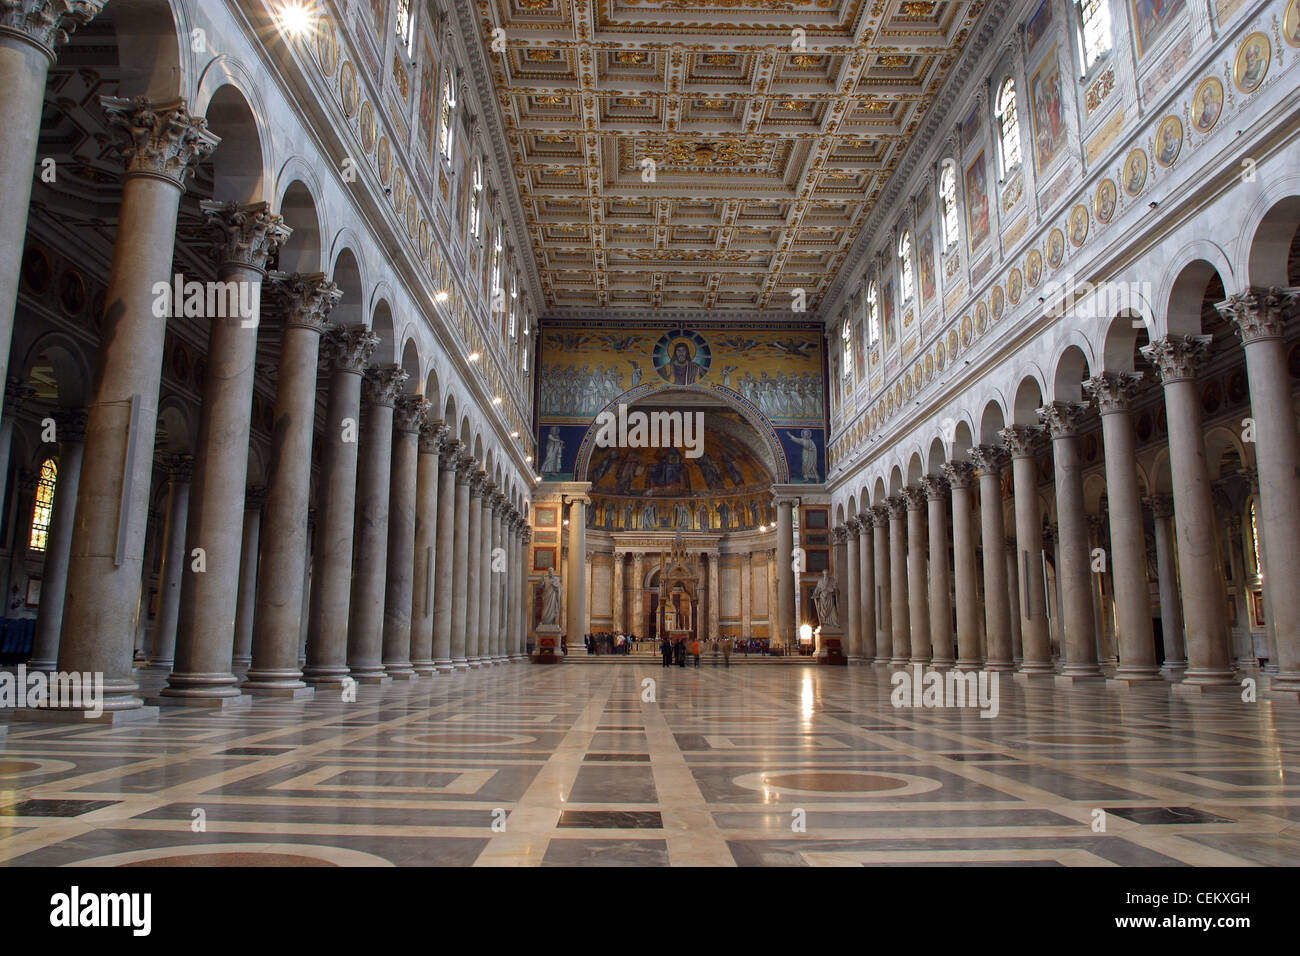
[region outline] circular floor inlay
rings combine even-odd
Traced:
[[[8,758],[0,758],[0,778],[37,774],[46,774],[73,769],[77,765],[68,761],[45,758],[25,758],[12,757]]]
[[[244,867],[357,866],[386,867],[394,865],[386,859],[370,853],[325,845],[264,843],[230,843],[187,846],[158,847],[103,856],[64,864],[73,867],[93,866],[98,867]]]
[[[748,789],[788,795],[817,796],[886,797],[910,796],[934,791],[942,787],[939,781],[910,774],[822,768],[802,768],[745,774],[734,778],[734,784]]]
[[[427,745],[425,746],[459,749],[469,749],[489,747],[503,747],[536,742],[537,738],[529,735],[483,732],[452,732],[448,731],[398,735],[392,738],[394,742]]]

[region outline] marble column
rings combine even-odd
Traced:
[[[428,418],[436,412],[430,409],[421,423],[418,442],[413,564],[413,585],[411,611],[411,666],[418,676],[432,676],[438,671],[435,653],[435,597],[443,567],[437,559],[438,540],[441,532],[439,491],[441,458],[440,444],[448,429],[441,421]],[[450,493],[454,496],[454,471]]]
[[[531,546],[532,530],[525,521],[521,530],[520,547],[521,557],[520,592],[521,609],[520,618],[520,660],[528,660],[528,637],[533,625],[532,586],[527,573],[531,563]]]
[[[500,546],[500,514],[505,498],[499,489],[494,489],[489,497],[484,499],[483,580],[481,603],[481,615],[484,657],[485,663],[493,665],[502,663],[498,617],[500,607],[498,586],[504,569],[497,555],[497,550]]]
[[[1107,502],[1111,546],[1109,557],[1118,633],[1117,637],[1119,663],[1113,679],[1132,682],[1158,680],[1160,675],[1155,649],[1148,579],[1145,529],[1138,483],[1135,435],[1129,405],[1142,380],[1138,373],[1103,372],[1084,383],[1085,391],[1097,402],[1102,422],[1106,472]]]
[[[296,274],[272,273],[270,282],[282,301],[284,316],[278,368],[271,455],[267,470],[268,490],[259,545],[260,559],[252,639],[252,660],[241,689],[249,695],[306,698],[315,693],[303,682],[299,653],[310,619],[309,582],[311,467],[320,351],[329,316],[344,293],[322,273]]]
[[[456,575],[455,565],[457,550],[457,469],[461,451],[461,442],[447,435],[441,441],[438,453],[437,523],[434,561],[435,577],[433,593],[433,655],[435,670],[442,675],[454,671],[452,651],[454,624],[453,611]]]
[[[1007,457],[1004,449],[991,445],[980,445],[972,448],[970,454],[979,481],[984,587],[986,656],[985,670],[1009,671],[1014,669],[1011,627],[1011,612],[1007,583],[1001,473]]]
[[[243,540],[240,559],[238,596],[235,620],[235,637],[232,661],[235,666],[247,666],[252,662],[252,643],[255,614],[255,601],[259,569],[258,565],[259,541],[264,502],[267,496],[267,489],[262,486],[249,487],[246,495],[243,525]]]
[[[11,375],[5,382],[3,412],[0,416],[0,499],[4,494],[8,478],[15,415],[24,402],[28,401],[36,395],[36,388]]]
[[[777,536],[777,590],[776,626],[772,641],[773,646],[798,645],[795,616],[795,590],[797,581],[793,560],[793,499],[781,498],[776,500],[777,512],[776,532]]]
[[[861,578],[859,543],[859,520],[855,517],[850,517],[842,528],[843,542],[837,549],[837,556],[842,553],[845,561],[840,567],[842,575],[842,593],[847,606],[848,640],[847,657],[850,662],[860,662],[863,658],[863,648],[861,622],[862,595],[859,590]]]
[[[303,673],[304,681],[316,685],[340,685],[349,674],[347,663],[356,506],[359,423],[363,372],[380,340],[377,335],[361,324],[331,331],[326,339],[332,362],[323,435],[320,487],[317,492],[318,518],[314,546],[306,661]]]
[[[768,615],[769,647],[778,646],[779,622],[779,608],[778,585],[779,575],[776,568],[778,557],[778,550],[774,548],[765,551],[766,565],[766,580]]]
[[[1259,497],[1259,526],[1262,548],[1273,568],[1262,568],[1261,578],[1277,648],[1277,672],[1271,679],[1271,691],[1300,695],[1300,589],[1295,586],[1295,569],[1300,568],[1300,504],[1297,500],[1297,478],[1300,474],[1300,445],[1284,331],[1285,321],[1295,314],[1300,298],[1300,288],[1253,290],[1229,298],[1216,308],[1234,323],[1243,343],[1250,390],[1251,413],[1255,426],[1255,448]]]
[[[421,395],[401,395],[396,398],[393,416],[391,467],[388,493],[389,503],[382,634],[382,664],[387,677],[403,680],[413,679],[418,675],[412,664],[413,597],[415,593],[417,501],[418,476],[421,456],[420,432],[429,404]]]
[[[644,555],[638,552],[633,555],[633,612],[635,619],[632,629],[637,636],[647,640],[650,634],[646,629],[644,607]]]
[[[1114,603],[1107,589],[1107,573],[1102,571],[1092,573],[1092,586],[1090,590],[1097,625],[1098,657],[1103,664],[1119,665],[1114,628]],[[1098,548],[1109,557],[1111,553],[1106,515],[1086,514],[1086,520],[1088,527],[1090,552],[1095,554]],[[1106,569],[1113,573],[1113,564],[1108,557]]]
[[[862,663],[872,663],[877,656],[875,571],[873,522],[869,510],[864,510],[858,516],[858,572],[859,604],[858,621],[860,641],[860,658]]]
[[[1000,436],[1011,452],[1014,484],[1016,563],[1020,578],[1019,601],[1023,659],[1020,673],[1054,675],[1047,613],[1047,599],[1042,570],[1042,522],[1038,491],[1039,466],[1038,458],[1042,451],[1043,428],[1033,425],[1014,425],[1002,430]]]
[[[1176,550],[1173,525],[1174,503],[1172,496],[1167,494],[1155,494],[1148,499],[1154,518],[1154,528],[1164,661],[1161,673],[1179,678],[1187,665],[1186,650],[1176,562]]]
[[[624,555],[616,551],[613,555],[613,562],[612,627],[615,633],[622,633],[626,631],[623,618],[624,596]]]
[[[908,556],[907,499],[902,493],[885,499],[890,514],[889,557],[892,631],[891,639],[892,649],[891,666],[902,667],[909,663],[911,655],[911,630]]]
[[[585,507],[588,499],[580,496],[570,499],[568,555],[569,564],[565,586],[567,590],[567,623],[565,635],[570,651],[582,645],[587,599],[586,586],[586,540],[585,536],[586,522]]]
[[[56,62],[55,47],[68,41],[68,33],[95,18],[102,10],[107,0],[8,0],[0,5],[0,87],[5,93],[0,99],[0,176],[0,239],[0,382],[6,381],[23,253],[27,234],[29,211],[49,68]]]
[[[347,661],[351,677],[359,683],[383,683],[389,679],[382,662],[383,625],[387,571],[394,408],[409,375],[397,365],[386,364],[367,368],[362,384],[362,411],[354,525],[354,560],[348,622]]]
[[[907,576],[908,612],[910,627],[910,663],[928,665],[931,661],[931,628],[927,580],[930,576],[926,551],[927,494],[923,485],[906,486],[902,491],[907,510]]]
[[[142,705],[131,669],[152,466],[159,389],[168,316],[155,314],[155,283],[170,280],[180,195],[194,163],[211,153],[219,140],[180,104],[156,108],[144,101],[104,100],[110,127],[125,135],[126,165],[104,315],[104,328],[88,414],[82,478],[80,482],[59,655],[59,670],[104,673],[104,712],[113,720]],[[3,167],[30,181],[31,164]]]
[[[210,225],[219,237],[217,281],[251,292],[252,315],[210,316],[208,361],[197,440],[186,549],[191,560],[182,590],[175,666],[161,695],[173,704],[218,705],[241,694],[232,666],[236,606],[238,599],[244,504],[262,282],[266,263],[291,233],[280,214],[272,213],[266,201],[247,205],[210,201],[199,204]],[[201,548],[202,571],[195,556]]]
[[[1078,434],[1078,429],[1089,409],[1089,403],[1056,401],[1039,409],[1040,420],[1045,424],[1052,439],[1057,515],[1057,578],[1061,599],[1060,603],[1062,632],[1062,678],[1069,680],[1098,679],[1103,676],[1099,664],[1096,627],[1092,596],[1093,577]]]
[[[890,564],[891,541],[890,528],[891,511],[886,503],[869,508],[873,527],[873,537],[876,607],[875,631],[876,635],[876,651],[873,663],[882,666],[890,665],[893,657],[893,629],[892,570]]]
[[[53,415],[59,449],[57,482],[43,565],[41,599],[35,630],[32,658],[28,663],[29,670],[53,670],[57,662],[78,489],[84,449],[86,415],[83,409],[60,409]],[[0,470],[0,484],[4,473]]]
[[[950,494],[946,479],[941,475],[927,475],[921,479],[921,486],[927,498],[929,550],[928,573],[928,607],[932,664],[937,667],[950,667],[955,664],[951,590],[949,568],[947,513],[946,505]]]
[[[1225,579],[1215,533],[1215,513],[1205,448],[1196,370],[1208,354],[1211,336],[1167,336],[1141,348],[1142,354],[1157,367],[1164,390],[1174,500],[1178,526],[1177,549],[1188,666],[1179,692],[1194,692],[1202,687],[1237,686],[1231,665],[1223,585]]]
[[[957,634],[957,655],[956,668],[960,671],[980,670],[983,665],[980,643],[976,559],[970,489],[976,480],[974,463],[966,460],[952,460],[943,465],[943,473],[950,489],[952,513],[952,535],[954,554],[954,592],[956,604]]]
[[[469,670],[468,643],[471,633],[468,627],[468,616],[470,612],[469,589],[470,563],[470,530],[471,516],[477,509],[472,507],[472,487],[475,483],[478,461],[461,447],[456,453],[456,475],[454,515],[454,529],[452,566],[453,570],[452,599],[450,614],[450,651],[453,670]]]
[[[469,487],[466,554],[465,607],[465,657],[468,668],[479,669],[483,665],[479,626],[483,521],[483,499],[487,491],[488,480],[485,472],[476,469]]]
[[[1020,570],[1018,566],[1016,540],[1014,536],[1009,536],[1004,539],[1003,553],[1005,560],[1006,599],[1009,610],[1011,630],[1011,644],[1012,658],[1018,667],[1023,659],[1021,634],[1020,595]]]
[[[194,460],[190,455],[176,455],[168,458],[166,463],[169,471],[165,526],[163,534],[163,561],[159,577],[160,583],[159,609],[155,622],[149,665],[170,670],[174,661],[177,624],[184,567],[186,560],[185,544],[190,492]]]
[[[715,550],[708,553],[709,568],[708,573],[708,629],[706,637],[711,640],[715,639],[719,636],[720,622],[720,603],[721,599],[720,584],[720,553]]]
[[[506,538],[507,556],[509,570],[504,584],[506,605],[505,640],[504,650],[508,661],[517,662],[523,660],[523,647],[520,639],[523,593],[520,581],[522,570],[521,540],[522,514],[512,505],[507,513],[503,528]]]

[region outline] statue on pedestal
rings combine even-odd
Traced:
[[[542,607],[539,626],[558,626],[562,601],[562,586],[559,578],[555,576],[553,569],[547,569],[547,576],[542,585]]]
[[[817,584],[813,593],[813,600],[816,607],[819,623],[822,628],[838,629],[840,626],[838,608],[838,585],[828,570],[823,570],[822,575]]]

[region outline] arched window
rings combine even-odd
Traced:
[[[508,304],[508,335],[511,341],[514,341],[516,337],[516,313],[518,294],[519,276],[515,274],[511,283],[510,294]]]
[[[440,118],[439,141],[439,150],[444,161],[451,162],[454,139],[453,122],[455,106],[454,79],[450,70],[445,69]]]
[[[868,311],[869,345],[873,346],[880,340],[880,316],[877,283],[873,280],[869,286],[867,294]]]
[[[1249,523],[1250,539],[1253,568],[1258,579],[1262,581],[1264,570],[1262,566],[1258,520],[1258,498],[1252,497],[1249,504]]]
[[[957,205],[955,164],[949,161],[944,163],[941,174],[939,189],[944,249],[946,251],[958,241],[959,219]]]
[[[407,56],[411,55],[413,40],[413,28],[414,14],[409,0],[396,0],[395,7],[395,28],[397,36],[406,52]]]
[[[472,186],[470,198],[470,224],[472,237],[476,240],[481,239],[482,213],[483,174],[481,158],[476,158],[472,181]]]
[[[490,312],[494,313],[498,311],[498,302],[504,309],[504,293],[501,287],[501,268],[502,246],[499,233],[495,241],[492,253],[489,290],[491,298]]]
[[[913,276],[911,256],[911,241],[910,232],[904,231],[898,245],[898,251],[900,270],[900,284],[902,301],[907,302],[913,298]]]
[[[35,497],[35,501],[29,537],[29,550],[42,553],[46,550],[57,481],[57,465],[53,459],[46,459],[41,466]]]
[[[1081,39],[1085,73],[1089,72],[1096,63],[1110,51],[1112,43],[1111,26],[1110,0],[1080,0],[1077,4],[1079,15]]]
[[[842,340],[843,372],[843,376],[846,380],[851,377],[852,366],[853,362],[853,346],[851,320],[847,318],[843,321],[841,334]]]
[[[531,341],[530,337],[531,321],[527,316],[524,321],[522,342],[523,344],[521,358],[521,371],[527,375],[529,368],[529,360]]]
[[[999,129],[1001,172],[1003,179],[1021,163],[1021,150],[1020,137],[1017,119],[1017,107],[1016,90],[1014,80],[1009,77],[1002,82],[997,99],[997,116]]]

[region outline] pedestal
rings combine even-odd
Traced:
[[[539,664],[559,664],[563,659],[561,652],[561,630],[558,624],[553,625],[538,625],[535,631],[536,643],[535,649],[531,656],[532,663]]]
[[[848,661],[843,648],[843,629],[824,626],[820,630],[815,658],[817,664],[832,665],[846,665]]]

